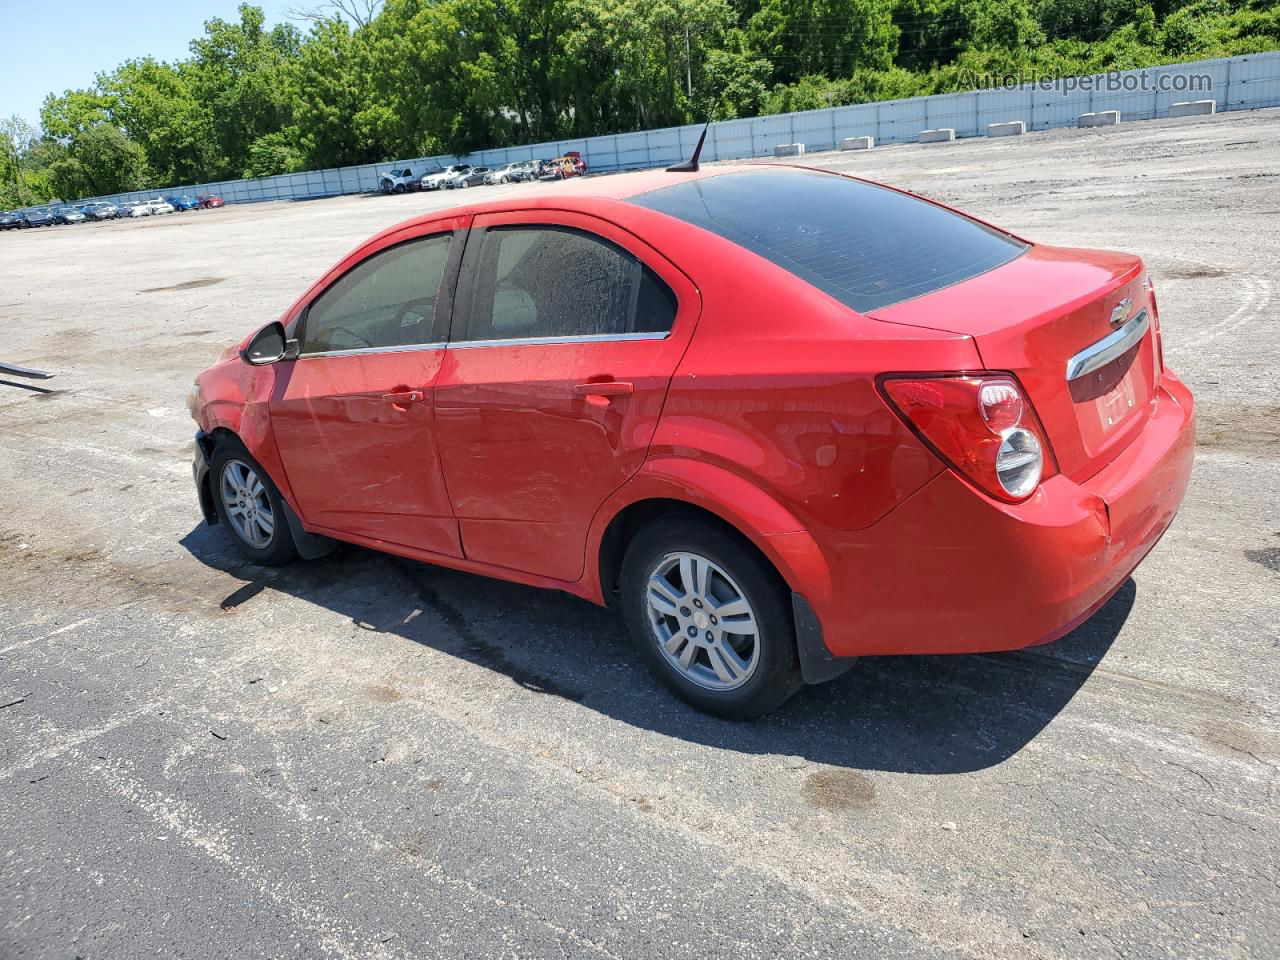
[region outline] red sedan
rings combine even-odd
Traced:
[[[618,605],[643,658],[676,693],[700,708],[727,717],[753,717],[778,705],[805,683],[833,678],[861,655],[1011,650],[1056,639],[1090,616],[1117,590],[1173,520],[1192,472],[1193,396],[1163,361],[1156,297],[1142,260],[1129,254],[1039,246],[922,198],[869,182],[800,168],[755,165],[596,178],[422,216],[381,233],[341,261],[285,312],[198,377],[191,408],[199,427],[195,474],[205,518],[224,525],[245,555],[263,564],[319,555],[340,541]]]

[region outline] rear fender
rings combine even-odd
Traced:
[[[803,594],[815,607],[824,608],[831,592],[831,572],[819,546],[800,521],[778,501],[744,477],[716,464],[679,457],[659,457],[648,460],[639,472],[607,500],[597,512],[588,536],[587,557],[594,561],[586,563],[581,594],[598,603],[605,602],[603,586],[600,581],[600,553],[604,534],[615,517],[630,505],[649,500],[670,500],[690,504],[716,515],[753,542],[772,563],[792,591]]]

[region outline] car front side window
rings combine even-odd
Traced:
[[[475,272],[475,285],[462,339],[473,341],[656,335],[670,331],[677,310],[676,296],[659,276],[626,251],[607,240],[581,230],[554,226],[489,227],[480,237]]]
[[[445,276],[452,236],[445,234],[405,242],[372,255],[343,275],[311,303],[306,315],[303,338],[303,354],[320,354],[340,351],[395,348],[429,344],[441,339],[435,332],[436,302]]]

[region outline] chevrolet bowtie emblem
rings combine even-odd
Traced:
[[[1131,298],[1125,298],[1118,303],[1113,309],[1110,320],[1111,325],[1118,327],[1123,325],[1127,321],[1132,303]]]

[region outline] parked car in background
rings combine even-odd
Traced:
[[[151,215],[152,211],[148,205],[142,202],[136,201],[131,201],[117,206],[117,214],[119,217],[132,218],[147,216]]]
[[[455,189],[481,185],[485,184],[485,178],[490,171],[489,167],[479,166],[444,180],[444,186],[449,189]]]
[[[420,181],[422,190],[427,191],[442,189],[446,180],[471,170],[471,164],[455,164],[423,176]]]
[[[680,697],[717,716],[746,719],[776,707],[804,685],[832,679],[866,655],[987,653],[1052,642],[1091,616],[1119,589],[1172,522],[1186,491],[1195,453],[1194,397],[1163,359],[1157,296],[1140,256],[1038,245],[911,194],[835,173],[742,164],[681,173],[650,171],[565,185],[540,208],[526,195],[432,213],[387,229],[335,265],[282,314],[198,376],[189,403],[198,427],[194,475],[202,511],[254,563],[324,555],[335,540],[618,605],[642,659]]]
[[[546,162],[543,167],[538,179],[543,180],[559,180],[584,175],[587,171],[587,166],[580,156],[570,154]]]
[[[94,201],[81,206],[80,210],[88,220],[101,221],[115,219],[118,215],[118,209],[116,205],[106,201]]]
[[[224,206],[224,201],[221,196],[209,194],[201,194],[196,198],[198,204],[201,209],[219,208]]]
[[[10,212],[0,212],[0,230],[21,229],[25,224],[22,213],[18,211],[12,211]]]
[[[22,215],[24,226],[29,227],[54,226],[55,219],[49,210],[45,208],[37,208],[25,211]]]
[[[414,174],[411,168],[396,169],[382,174],[380,178],[380,191],[387,194],[393,193],[398,194],[421,189],[421,182]]]
[[[149,208],[152,215],[166,214],[175,212],[175,207],[162,198],[158,197],[148,201],[144,204]]]
[[[199,208],[199,203],[195,198],[185,195],[173,195],[162,198],[178,212],[190,210]]]
[[[492,169],[485,175],[484,184],[493,185],[514,182],[519,179],[519,174],[524,162],[510,162],[499,167]]]
[[[51,208],[50,212],[56,224],[72,224],[85,222],[87,218],[78,208],[68,205],[61,205]]]

